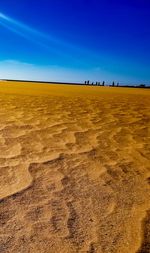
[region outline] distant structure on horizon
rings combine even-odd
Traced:
[[[120,83],[118,82],[115,84],[114,80],[112,83],[113,84],[107,85],[106,86],[113,87],[121,87],[136,88],[150,88],[150,85],[141,84],[139,85],[120,85]],[[86,80],[84,84],[86,85],[97,86],[105,86],[105,85],[105,81],[101,82],[103,83],[97,81],[94,83],[95,82],[91,82],[88,80],[87,82]]]
[[[95,83],[93,82],[90,83],[89,79],[88,81],[85,81],[84,84],[86,85],[90,85],[101,86],[105,86],[105,81],[101,82],[103,83],[96,81]]]

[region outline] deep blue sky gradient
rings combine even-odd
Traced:
[[[0,12],[15,20],[19,21],[45,34],[41,39],[39,35],[27,32],[27,36],[23,37],[9,30],[0,24],[0,61],[13,60],[33,64],[39,67],[50,66],[56,66],[74,71],[82,70],[87,78],[90,71],[94,69],[108,74],[108,81],[115,75],[116,81],[131,83],[132,81],[150,83],[150,1],[146,0],[122,0],[118,1],[114,0],[69,0],[37,0],[0,0]],[[20,31],[26,34],[26,32],[20,28],[16,28]],[[49,36],[53,39],[51,41],[45,36]]]

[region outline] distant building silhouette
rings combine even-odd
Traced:
[[[141,84],[140,83],[139,87],[143,88],[147,86],[145,84]]]
[[[114,87],[115,86],[115,82],[113,80],[112,86]]]
[[[103,81],[102,84],[102,86],[105,86],[105,81]]]

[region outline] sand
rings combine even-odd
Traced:
[[[99,253],[150,253],[150,90],[106,87],[94,87],[38,84],[26,83],[0,82],[0,223],[0,252],[5,253],[72,253],[76,252]]]

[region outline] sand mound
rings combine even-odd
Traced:
[[[150,253],[150,139],[150,90],[117,88],[84,87],[32,84],[10,84],[6,82],[0,86],[0,209],[0,251],[4,253],[26,253],[30,252],[51,253],[72,253],[76,252],[99,253]]]

